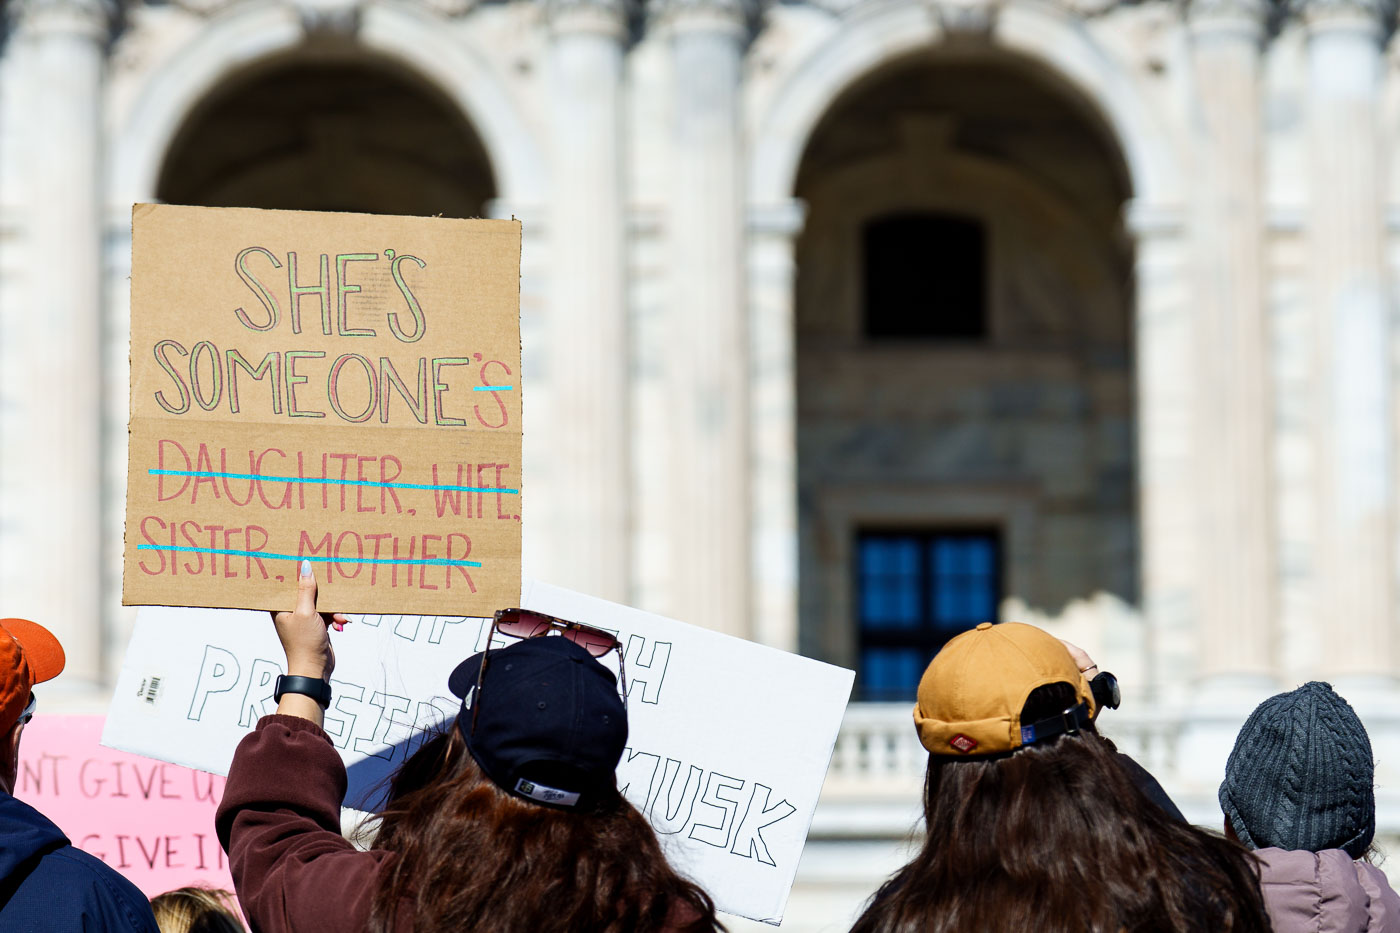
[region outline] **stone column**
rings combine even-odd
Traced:
[[[101,214],[99,194],[102,84],[112,10],[106,0],[19,0],[9,6],[15,28],[11,40],[20,66],[15,73],[30,104],[21,116],[27,137],[21,210],[25,284],[23,306],[6,308],[0,331],[8,345],[0,386],[6,411],[0,449],[0,587],[5,615],[27,615],[51,628],[64,644],[68,659],[65,687],[100,681],[100,661],[105,647],[101,614],[102,487]]]
[[[549,526],[549,539],[543,548],[546,564],[537,570],[545,579],[615,601],[629,601],[630,484],[629,479],[628,333],[624,267],[625,210],[623,125],[621,88],[626,18],[622,0],[550,0],[549,93],[553,162],[550,231],[552,264],[548,363],[551,401],[548,420],[549,456],[555,466],[531,520]]]
[[[1394,555],[1395,513],[1391,333],[1383,257],[1383,200],[1378,98],[1383,77],[1382,0],[1304,0],[1299,4],[1307,32],[1309,199],[1307,224],[1310,295],[1316,316],[1317,454],[1319,469],[1318,547],[1320,583],[1316,622],[1321,629],[1327,675],[1340,680],[1385,680],[1393,673],[1395,649]]]
[[[751,632],[750,605],[748,411],[749,356],[743,293],[744,220],[742,214],[740,102],[741,63],[747,34],[745,13],[737,0],[662,0],[659,14],[670,30],[672,67],[671,186],[666,226],[669,242],[671,354],[667,367],[671,422],[668,464],[672,492],[669,527],[671,613],[684,620],[744,636]]]
[[[551,243],[548,204],[495,198],[485,203],[485,215],[493,219],[516,219],[522,223],[520,310],[522,368],[526,376],[524,406],[523,466],[526,485],[522,490],[525,520],[522,526],[522,574],[527,577],[551,580],[548,568],[555,564],[558,550],[549,517],[548,490],[553,487],[555,469],[559,468],[549,428],[551,422],[550,359]]]
[[[1198,383],[1200,444],[1195,461],[1201,480],[1198,555],[1202,565],[1198,671],[1208,686],[1259,691],[1273,684],[1276,576],[1272,510],[1272,404],[1269,332],[1263,295],[1262,114],[1259,60],[1268,6],[1263,0],[1190,0],[1188,11],[1198,111],[1194,221],[1198,322],[1198,339],[1193,377]]]
[[[104,568],[100,593],[105,641],[103,655],[98,661],[106,684],[116,683],[125,654],[120,648],[128,643],[138,608],[121,606],[127,470],[127,423],[129,419],[131,227],[131,204],[106,202],[103,207],[102,332],[101,339],[103,405],[101,415],[104,427],[101,448],[103,486],[108,492],[100,506],[102,510],[100,559]]]
[[[781,203],[748,207],[750,336],[752,385],[750,435],[752,448],[753,499],[751,539],[753,549],[751,639],[789,651],[798,652],[798,567],[795,330],[795,241],[805,221],[806,205],[795,199]]]
[[[1196,380],[1181,376],[1192,371],[1196,342],[1196,308],[1190,286],[1191,246],[1182,210],[1131,202],[1126,212],[1126,225],[1134,238],[1136,299],[1136,389],[1138,400],[1138,458],[1143,609],[1148,629],[1145,650],[1149,682],[1141,685],[1124,684],[1125,692],[1135,687],[1152,707],[1181,706],[1191,697],[1197,640],[1196,621],[1200,615],[1202,566],[1198,558],[1199,482],[1193,467],[1200,433],[1196,429],[1199,407]]]

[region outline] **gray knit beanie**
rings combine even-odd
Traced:
[[[1326,683],[1310,682],[1291,692],[1272,697],[1260,704],[1243,726],[1230,755],[1218,796],[1220,805],[1239,839],[1251,849],[1268,847],[1315,852],[1339,847],[1355,859],[1365,855],[1375,833],[1374,768],[1369,735],[1349,704]]]

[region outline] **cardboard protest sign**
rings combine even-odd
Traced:
[[[15,796],[39,810],[59,827],[74,845],[99,858],[128,878],[148,897],[194,883],[234,890],[225,857],[214,832],[214,813],[223,792],[224,778],[100,746],[103,718],[98,716],[55,716],[40,714],[23,730]]]
[[[139,205],[133,210],[130,434],[123,603],[257,608],[280,604],[302,558],[320,567],[320,606],[329,610],[485,613],[516,598],[520,581],[521,401],[519,319],[520,225],[515,222]]]
[[[621,789],[654,826],[672,862],[707,889],[725,912],[777,924],[782,916],[853,681],[846,670],[559,588],[526,581],[520,605],[619,632],[625,651],[630,740],[617,774]],[[142,608],[116,689],[103,741],[129,751],[225,773],[238,740],[276,705],[270,696],[283,656],[267,616],[214,610]],[[365,616],[333,635],[338,658],[326,728],[350,770],[348,805],[372,810],[385,779],[414,748],[417,733],[455,715],[460,706],[446,689],[447,675],[459,661],[485,648],[490,620],[439,616]],[[601,660],[617,671],[616,653]]]

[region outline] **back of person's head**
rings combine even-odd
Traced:
[[[374,847],[395,851],[375,898],[371,928],[390,932],[401,912],[412,914],[416,930],[489,929],[496,933],[549,933],[553,931],[710,931],[718,928],[709,896],[669,867],[650,823],[617,792],[615,772],[627,739],[626,712],[613,674],[585,651],[564,638],[541,636],[490,652],[485,672],[478,654],[455,669],[448,686],[478,709],[463,707],[451,729],[426,741],[395,774]]]
[[[979,628],[951,640],[929,666],[920,684],[914,716],[922,743],[930,753],[924,799],[926,837],[920,854],[881,887],[854,929],[856,933],[934,933],[969,930],[1104,931],[1265,931],[1269,929],[1256,876],[1245,852],[1225,840],[1175,820],[1142,793],[1116,759],[1114,748],[1093,731],[1093,693],[1062,643],[1035,627],[1009,623]]]
[[[466,659],[449,676],[449,690],[464,700],[471,695],[473,708],[458,719],[458,731],[475,761],[502,790],[522,798],[570,810],[587,810],[616,795],[615,771],[628,740],[627,712],[614,674],[579,645],[564,637],[536,637]]]
[[[931,661],[919,684],[914,717],[920,740],[931,755],[958,758],[981,757],[1010,751],[1048,737],[1049,723],[1036,733],[1032,719],[1023,720],[1023,707],[1033,690],[1052,683],[1069,684],[1074,699],[1053,713],[1067,712],[1077,728],[1090,724],[1097,711],[1090,685],[1061,642],[1039,628],[1019,623],[983,624],[950,640]],[[1059,724],[1069,728],[1069,719]]]
[[[246,933],[229,892],[204,886],[189,886],[170,891],[153,898],[150,902],[160,933]]]
[[[1340,848],[1355,859],[1365,856],[1375,835],[1374,761],[1367,731],[1349,704],[1326,683],[1312,682],[1264,701],[1252,712],[1236,739],[1218,795],[1222,809],[1238,839],[1252,850],[1269,847],[1317,852]]]

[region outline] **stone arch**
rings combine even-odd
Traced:
[[[191,112],[228,76],[244,72],[266,61],[294,55],[307,36],[293,8],[243,2],[212,18],[171,56],[152,69],[135,95],[134,103],[110,140],[107,187],[109,203],[123,212],[129,203],[152,199],[167,152]],[[391,63],[433,88],[462,113],[479,137],[496,176],[497,197],[512,205],[544,202],[547,184],[546,160],[507,88],[479,53],[456,32],[449,36],[438,19],[421,10],[376,6],[355,35],[357,49]]]
[[[496,192],[495,173],[479,137],[462,113],[434,89],[381,57],[348,50],[344,55],[284,56],[265,60],[220,83],[189,116],[169,147],[155,194],[160,201],[180,204],[474,217],[484,215]]]
[[[1001,594],[1055,617],[1101,592],[1127,607],[1138,605],[1132,345],[1132,249],[1122,234],[1122,209],[1135,184],[1129,163],[1101,112],[1045,63],[1004,49],[946,45],[935,55],[907,52],[858,71],[828,97],[807,130],[792,175],[772,197],[801,200],[808,210],[804,232],[794,238],[791,316],[779,339],[789,342],[797,393],[789,409],[797,449],[785,496],[796,491],[801,651],[865,670],[866,627],[853,627],[855,594],[848,571],[870,534],[946,536],[971,529],[1000,540]],[[865,221],[896,211],[924,211],[977,219],[987,237],[986,332],[968,343],[876,342],[861,324],[860,237]],[[881,644],[870,653],[917,653],[931,646]],[[1061,444],[1080,452],[1052,464],[1040,454]],[[1023,396],[1032,380],[1021,364],[1033,365],[1038,394]],[[754,320],[755,332],[774,334],[775,322]],[[777,308],[754,301],[756,319]],[[1001,413],[980,419],[967,411]]]
[[[795,384],[781,374],[792,374],[796,348],[794,322],[795,239],[803,227],[805,210],[796,195],[798,174],[813,133],[836,102],[851,89],[894,64],[936,50],[972,49],[970,45],[948,41],[935,10],[919,0],[859,4],[840,17],[823,40],[801,45],[793,60],[778,60],[782,73],[750,118],[745,192],[748,204],[750,353],[780,375],[756,381],[751,410],[751,443],[756,453],[751,475],[755,513],[754,612],[769,621],[770,639],[792,651],[798,647],[798,540]],[[1125,226],[1138,245],[1133,308],[1139,326],[1143,315],[1174,309],[1180,301],[1163,269],[1174,269],[1181,246],[1185,200],[1184,155],[1167,116],[1157,111],[1126,62],[1097,42],[1080,17],[1063,8],[1034,0],[1005,0],[993,14],[986,51],[1013,56],[1086,107],[1123,163],[1131,196],[1125,207]],[[1170,421],[1176,404],[1141,377],[1171,352],[1154,349],[1148,367],[1140,363],[1137,402],[1140,433],[1155,431],[1186,444],[1189,429]],[[1158,507],[1150,484],[1142,489],[1142,515]],[[1142,542],[1144,568],[1151,563],[1152,543]],[[1161,469],[1154,461],[1139,468]]]
[[[779,205],[791,198],[807,141],[834,101],[851,88],[892,63],[936,47],[946,36],[925,3],[904,0],[891,4],[871,4],[850,14],[833,34],[792,69],[755,127],[748,174],[749,204]],[[1114,139],[1126,163],[1135,202],[1169,209],[1179,206],[1182,196],[1181,167],[1171,138],[1126,65],[1096,43],[1072,13],[1029,0],[1010,0],[997,12],[991,38],[992,50],[1011,53],[1039,66],[1050,80],[1058,81],[1092,109]]]

